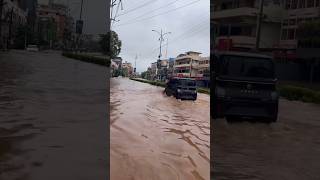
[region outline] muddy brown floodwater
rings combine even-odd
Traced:
[[[269,124],[257,121],[237,121],[229,124],[225,119],[220,119],[213,121],[212,129],[213,131],[213,179],[218,180],[313,180],[320,180],[320,139],[319,135],[320,131],[320,106],[318,105],[281,99],[279,106],[279,117],[277,122]]]
[[[113,78],[111,81],[111,90],[110,101],[111,105],[110,134],[110,150],[111,180],[209,180],[210,176],[210,144],[209,95],[199,94],[197,101],[181,101],[163,94],[163,88],[157,87],[123,78]]]

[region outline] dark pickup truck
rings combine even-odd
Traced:
[[[279,96],[276,90],[276,86],[277,80],[275,76],[275,67],[272,58],[268,56],[254,53],[238,52],[215,52],[211,58],[212,58],[213,65],[211,70],[213,82],[213,90],[214,92],[211,100],[212,106],[211,114],[214,119],[226,117],[227,119],[234,119],[234,117],[259,118],[268,120],[271,122],[277,121]]]
[[[187,100],[196,100],[197,98],[197,90],[196,81],[192,79],[188,78],[171,78],[167,83],[167,85],[165,89],[165,93],[169,96],[171,96],[172,95],[176,97],[176,99]]]

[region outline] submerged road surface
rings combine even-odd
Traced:
[[[107,68],[100,66],[62,57],[57,51],[48,53],[40,52],[35,53],[22,51],[12,51],[11,53],[0,53],[0,180],[91,180],[106,179],[107,173],[108,149],[107,122],[108,118],[107,107],[108,98]]]
[[[210,172],[210,147],[209,95],[199,94],[197,101],[182,101],[165,95],[162,88],[139,82],[123,78],[111,78],[111,100],[110,150],[111,180],[209,180]]]
[[[269,124],[256,121],[238,121],[230,123],[223,119],[214,120],[212,125],[213,133],[213,176],[215,180],[309,180],[320,180],[320,174],[320,106],[318,105],[281,99],[279,107],[279,117],[278,122]]]

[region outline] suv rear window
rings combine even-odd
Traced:
[[[220,71],[221,75],[223,75],[233,77],[258,78],[266,78],[270,79],[274,78],[274,65],[271,59],[267,58],[249,57],[248,57],[226,55],[221,57],[221,62]]]
[[[190,80],[183,79],[179,80],[178,79],[178,84],[182,86],[196,86],[196,82],[194,80]]]

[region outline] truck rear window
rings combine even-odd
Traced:
[[[191,80],[178,80],[178,84],[182,86],[196,86],[196,85],[195,81]]]
[[[221,57],[221,62],[220,71],[221,75],[223,75],[233,77],[238,77],[257,78],[274,78],[274,66],[272,60],[268,58],[264,58],[248,57],[226,55]]]

